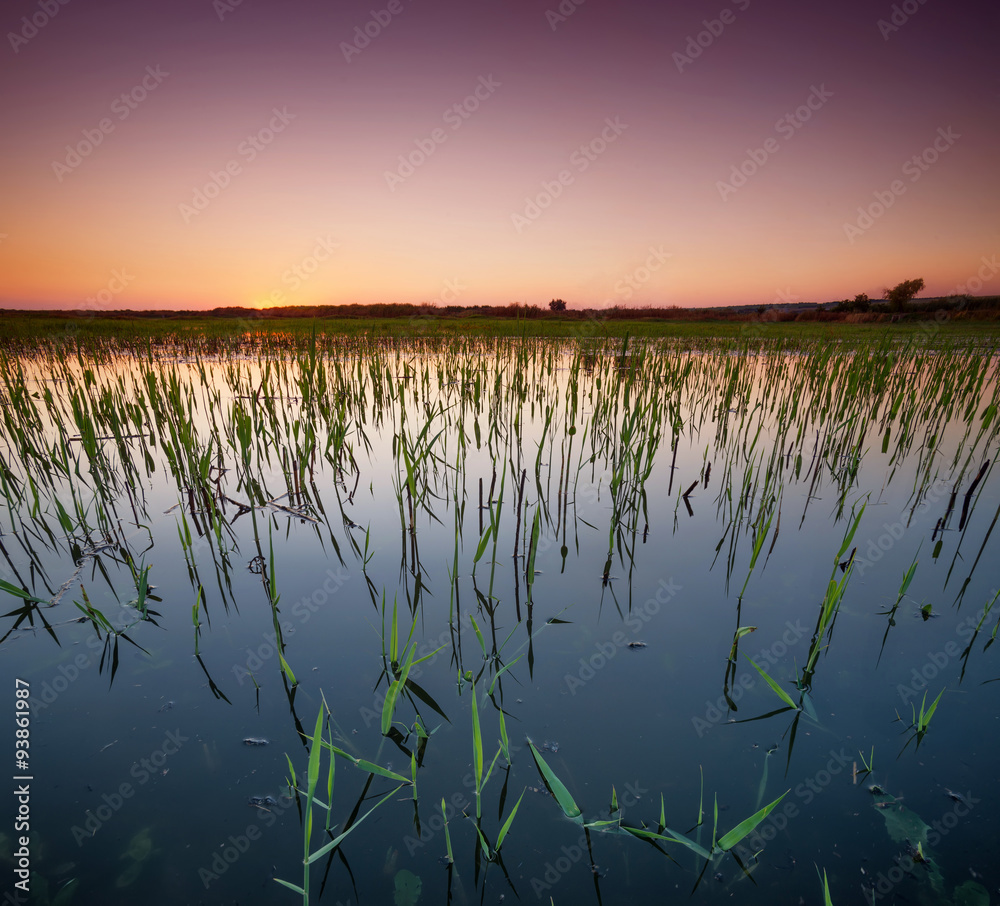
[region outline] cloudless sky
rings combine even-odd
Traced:
[[[405,302],[542,305],[559,296],[575,308],[617,304],[678,306],[835,300],[923,276],[927,295],[1000,292],[1000,225],[997,168],[1000,128],[997,3],[907,0],[903,3],[736,0],[732,2],[385,0],[168,0],[132,2],[7,0],[0,22],[0,307],[121,309]]]

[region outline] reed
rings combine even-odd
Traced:
[[[333,338],[318,321],[285,338],[268,333],[139,342],[86,339],[76,348],[45,342],[25,351],[0,348],[0,588],[13,602],[3,640],[39,630],[46,643],[65,641],[60,602],[79,597],[75,612],[104,647],[99,670],[117,678],[120,640],[138,646],[188,613],[159,615],[151,577],[170,585],[164,599],[190,601],[195,658],[213,697],[229,701],[201,658],[245,608],[245,587],[259,579],[274,633],[276,656],[293,721],[315,684],[288,624],[297,596],[315,586],[300,571],[303,551],[365,577],[336,600],[345,609],[371,598],[379,640],[368,654],[380,660],[378,743],[409,763],[400,774],[360,755],[323,708],[306,742],[310,761],[303,776],[288,767],[303,813],[303,877],[284,884],[308,901],[310,865],[338,850],[359,821],[337,829],[333,807],[336,760],[406,792],[419,833],[419,800],[437,803],[436,775],[420,774],[426,761],[469,736],[434,732],[428,710],[456,719],[447,696],[467,693],[476,805],[472,831],[443,818],[450,878],[459,876],[450,829],[472,846],[476,866],[493,870],[510,838],[538,833],[506,798],[517,772],[513,696],[539,696],[537,657],[567,658],[593,619],[628,621],[647,593],[642,584],[664,563],[686,578],[703,563],[726,571],[706,605],[729,614],[708,632],[709,643],[726,661],[725,697],[750,632],[769,625],[771,597],[793,597],[781,584],[806,574],[798,537],[833,532],[834,565],[814,604],[815,628],[789,691],[790,665],[753,669],[779,702],[757,721],[790,710],[787,777],[800,719],[819,724],[811,693],[822,663],[859,671],[853,646],[833,643],[843,610],[864,642],[865,599],[848,596],[876,505],[905,500],[904,525],[920,528],[925,506],[937,506],[931,554],[958,609],[966,594],[979,594],[999,509],[991,515],[1000,398],[992,347],[973,353],[942,340],[935,348],[874,338],[850,346],[822,339],[794,343],[747,339],[649,342],[633,332],[613,344],[586,337],[563,343],[455,337],[416,343],[385,336]],[[613,783],[609,816],[590,822],[555,769],[560,763],[528,740],[532,762],[563,815],[590,833],[615,834],[694,854],[701,874],[767,818],[771,748],[745,789],[755,813],[723,833],[716,798],[706,799],[702,775],[697,824],[685,833],[667,826],[665,800],[646,826],[625,815]],[[879,669],[889,632],[927,565],[925,549],[918,547],[897,588],[870,574],[887,605]],[[963,656],[962,674],[998,633],[992,590]],[[639,688],[659,688],[677,651],[628,662]],[[908,729],[919,748],[945,690],[913,711]],[[131,610],[117,623],[95,589]],[[249,672],[260,707],[266,674]],[[586,574],[562,603],[570,573]],[[936,598],[925,619],[949,612]],[[397,511],[400,549],[393,552]]]

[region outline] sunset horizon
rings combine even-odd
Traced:
[[[0,309],[196,310],[351,304],[540,305],[558,296],[573,309],[652,306],[689,308],[836,301],[922,276],[925,297],[996,293],[1000,238],[994,172],[1000,90],[989,36],[998,16],[968,3],[947,7],[913,1],[804,11],[788,1],[765,9],[749,0],[671,8],[634,1],[611,8],[577,0],[510,9],[383,0],[328,8],[306,0],[279,9],[231,0],[184,0],[167,10],[116,3],[18,2],[6,13],[0,67],[6,124],[0,224]]]

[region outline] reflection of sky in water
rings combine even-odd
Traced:
[[[951,812],[945,787],[992,801],[996,734],[993,650],[981,652],[997,617],[987,618],[960,685],[960,652],[996,587],[990,533],[998,498],[987,475],[964,531],[957,531],[964,494],[996,442],[988,431],[965,470],[940,553],[931,538],[978,431],[994,385],[975,392],[970,437],[959,415],[938,424],[932,359],[877,399],[866,397],[855,423],[831,413],[799,423],[789,407],[847,392],[840,376],[807,382],[804,357],[745,361],[677,354],[692,365],[681,393],[648,362],[626,395],[610,362],[598,360],[592,374],[546,352],[527,362],[505,353],[494,359],[386,354],[377,365],[394,380],[372,380],[368,362],[344,361],[345,377],[363,375],[363,404],[348,399],[349,439],[361,474],[338,474],[318,455],[309,489],[317,524],[273,508],[240,515],[229,502],[222,546],[195,543],[193,564],[186,562],[177,533],[186,499],[167,470],[159,436],[153,471],[134,488],[135,514],[124,495],[116,501],[120,542],[151,567],[157,625],[136,625],[121,642],[115,682],[90,626],[75,621],[78,584],[46,615],[62,645],[41,632],[15,634],[3,645],[9,675],[29,678],[34,695],[53,700],[32,719],[38,869],[51,880],[74,875],[103,902],[131,902],[136,890],[153,902],[274,898],[272,872],[295,882],[301,839],[296,809],[266,815],[246,805],[247,796],[279,795],[290,755],[301,773],[306,758],[281,680],[267,595],[249,561],[272,545],[287,658],[300,683],[291,702],[304,727],[312,728],[322,689],[349,751],[408,774],[408,756],[381,735],[381,616],[371,599],[398,601],[403,639],[420,573],[419,654],[445,648],[410,675],[449,717],[420,705],[431,734],[418,780],[421,821],[429,822],[441,799],[472,802],[469,686],[458,689],[458,664],[478,674],[484,661],[467,613],[512,666],[497,685],[516,753],[509,777],[498,766],[484,794],[484,831],[495,840],[501,787],[507,779],[504,819],[524,787],[542,785],[522,739],[559,743],[546,757],[590,818],[606,817],[613,784],[630,823],[657,824],[661,791],[669,826],[684,832],[697,820],[699,766],[704,770],[707,817],[699,842],[710,846],[713,796],[718,793],[720,833],[789,789],[751,885],[730,857],[710,867],[697,896],[766,904],[818,891],[812,862],[827,867],[833,889],[854,892],[865,877],[888,873],[900,848],[852,772],[875,747],[875,778],[929,824]],[[350,837],[344,850],[359,887],[335,859],[327,900],[388,902],[394,877],[383,872],[387,855],[422,877],[425,900],[440,899],[446,880],[443,833],[418,846],[406,789]],[[596,896],[588,857],[576,859],[579,831],[547,796],[527,792],[504,849],[505,865],[521,898],[576,902]],[[872,492],[853,543],[858,553],[838,617],[814,673],[809,715],[798,718],[791,758],[792,714],[733,724],[782,707],[744,657],[752,654],[793,695],[850,513]],[[675,845],[679,868],[638,839],[592,833],[604,904],[691,890],[696,858]],[[642,502],[628,495],[607,584],[603,580],[613,506],[611,443],[630,410],[657,399],[660,436]],[[4,547],[21,581],[45,598],[74,570],[44,490],[42,509],[55,541],[22,508],[23,532],[3,513]],[[395,487],[405,473],[392,454],[400,403],[378,399],[414,367],[419,377],[402,383],[411,444],[430,418],[435,456],[425,498],[436,519],[416,505],[416,536],[402,529]],[[261,384],[261,365],[243,362],[237,394],[221,364],[174,366],[198,401],[216,393],[214,424],[199,401],[191,427],[203,443],[228,420],[234,404],[264,414],[265,402],[233,398]],[[991,867],[988,809],[977,807],[931,846],[949,886]],[[135,620],[135,585],[117,552],[84,561],[80,577],[90,601],[118,627]],[[477,606],[476,590],[488,596],[492,546],[469,576],[479,536],[479,478],[488,493],[497,456],[496,498],[506,469],[493,589],[494,619]],[[514,540],[514,507],[522,468],[526,470],[521,550],[539,499],[545,504],[530,611]],[[779,472],[780,503],[737,612],[769,460]],[[271,383],[279,437],[294,436],[298,369],[287,363]],[[900,758],[911,707],[923,695],[922,670],[931,699],[948,686],[927,738]],[[827,457],[813,482],[815,439],[862,436],[860,468],[838,505],[852,458]],[[253,824],[262,838],[206,891],[197,873]],[[475,832],[458,816],[450,823],[460,884],[473,899]],[[364,784],[363,773],[338,763],[334,821],[342,824]],[[273,442],[256,478],[273,499],[287,492],[282,448]],[[730,690],[736,712],[722,699],[727,657],[738,626],[757,627],[742,638]],[[880,655],[886,615],[915,556],[920,563]],[[248,500],[230,449],[218,490],[234,501]],[[488,698],[480,707],[487,763],[497,749],[498,717]],[[141,383],[129,363],[115,362],[97,373],[98,382]],[[96,830],[85,822],[125,784],[133,791]],[[748,471],[753,507],[741,516],[734,553],[731,521]],[[452,585],[456,482],[463,520],[457,586]],[[186,739],[152,771],[141,764],[162,749],[169,731]],[[146,826],[153,846],[141,863],[123,853]],[[349,537],[364,551],[366,528],[347,528],[344,518],[369,529],[369,589]],[[190,611],[199,585],[203,588],[198,664]],[[487,899],[511,893],[496,866],[489,867]],[[907,451],[895,453],[901,418],[917,438]],[[527,400],[514,408],[505,388],[523,378]],[[902,395],[883,454],[883,416]],[[672,412],[683,424],[675,460],[671,444]],[[401,702],[396,725],[413,724],[413,705]],[[580,381],[574,417],[565,403],[573,380]],[[614,393],[617,419],[596,418]],[[918,882],[905,880],[894,892],[914,898]],[[250,735],[270,738],[268,748],[240,745]],[[331,405],[341,390],[329,371]],[[113,887],[127,870],[135,886]]]

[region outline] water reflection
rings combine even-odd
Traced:
[[[215,356],[6,357],[4,364],[2,575],[9,607],[2,643],[11,674],[31,681],[38,774],[64,780],[36,799],[35,870],[54,901],[60,883],[102,900],[276,897],[273,875],[331,901],[386,902],[389,897],[624,902],[661,895],[665,885],[712,900],[737,895],[748,904],[819,894],[812,862],[825,867],[835,901],[878,892],[887,901],[956,902],[970,869],[991,887],[993,818],[974,806],[940,839],[897,840],[881,812],[901,798],[925,826],[949,804],[943,788],[989,802],[995,686],[996,580],[988,565],[1000,500],[990,479],[998,441],[996,361],[951,350],[731,348],[707,353],[654,344],[613,349],[592,345],[457,342],[444,350],[373,344],[341,355],[219,349]],[[161,751],[165,730],[189,738],[140,784],[131,770]],[[907,856],[912,868],[883,892],[877,879]],[[270,740],[253,752],[244,737]],[[319,854],[302,875],[303,853]]]

